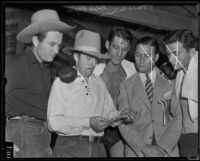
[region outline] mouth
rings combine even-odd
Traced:
[[[93,71],[95,69],[93,68],[88,68],[89,71]]]

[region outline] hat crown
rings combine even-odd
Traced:
[[[50,21],[54,20],[52,21],[58,21],[60,20],[58,14],[55,10],[45,9],[46,10],[41,10],[34,13],[31,18],[31,23],[33,23],[45,21],[52,20]]]
[[[74,49],[79,50],[83,50],[93,52],[91,51],[95,52],[99,52],[100,54],[101,46],[101,39],[99,34],[91,31],[85,30],[80,30],[76,35],[74,46]]]

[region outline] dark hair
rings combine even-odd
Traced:
[[[131,32],[126,28],[118,26],[116,26],[113,28],[112,29],[109,34],[108,39],[110,43],[112,42],[115,36],[117,36],[124,39],[125,41],[129,42],[130,45],[132,42],[132,38],[133,40]]]
[[[166,44],[170,44],[175,42],[178,41],[182,43],[184,48],[187,50],[191,50],[189,49],[194,48],[194,37],[193,33],[189,30],[185,30],[187,29],[183,30],[179,29],[174,31],[173,31],[169,33],[163,38],[163,42]]]
[[[48,32],[43,32],[45,33],[40,33],[34,36],[37,36],[39,41],[41,42],[45,39]]]
[[[136,42],[135,47],[135,51],[136,49],[136,47],[140,44],[149,45],[153,47],[154,47],[155,51],[154,49],[155,53],[155,54],[159,54],[159,46],[157,40],[155,38],[146,36],[147,37],[143,37]]]

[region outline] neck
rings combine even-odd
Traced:
[[[88,84],[89,76],[85,76],[82,74],[77,66],[77,63],[76,65],[76,69],[83,77]]]
[[[122,64],[117,65],[114,65],[110,60],[107,64],[107,66],[109,70],[114,72],[118,70],[119,70],[119,69],[121,65]]]
[[[37,60],[38,60],[39,63],[42,63],[43,62],[39,57],[37,53],[36,47],[33,47],[32,50],[34,54],[35,55]]]

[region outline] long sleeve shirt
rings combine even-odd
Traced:
[[[48,99],[51,87],[50,75],[50,71],[46,64],[40,64],[34,54],[31,48],[27,47],[24,53],[17,55],[10,59],[6,63],[5,70],[5,74],[7,81],[5,88],[5,109],[6,115],[13,116],[27,115],[39,119],[46,121],[47,117],[47,107]]]
[[[56,78],[53,84],[48,103],[48,112],[47,117],[49,128],[50,130],[55,132],[59,135],[69,136],[72,135],[100,136],[104,135],[104,132],[97,133],[91,129],[89,122],[89,117],[96,116],[102,116],[108,119],[114,117],[119,114],[114,105],[111,97],[105,86],[104,82],[100,78],[93,75],[88,79],[88,84],[79,72],[77,77],[74,82],[70,83],[64,83],[58,78]]]
[[[191,59],[187,70],[185,74],[183,71],[181,71],[179,72],[176,79],[177,95],[180,99],[181,105],[183,112],[183,133],[197,133],[198,131],[198,53],[196,53]],[[187,102],[185,104],[182,100],[182,98],[187,100]]]

